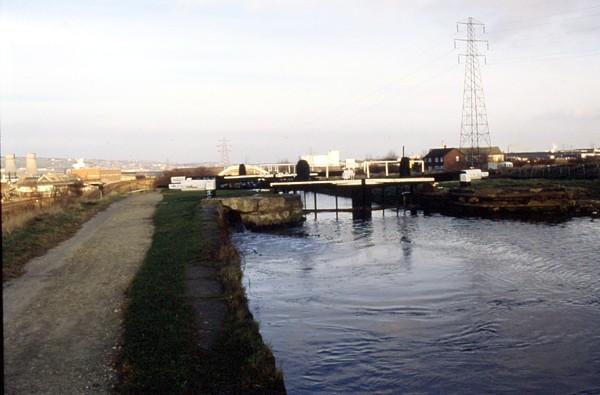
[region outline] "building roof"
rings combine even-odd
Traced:
[[[31,187],[35,187],[37,184],[37,178],[33,177],[26,177],[18,180],[17,185],[17,187],[23,187],[21,186]]]
[[[58,173],[46,173],[39,177],[37,181],[40,184],[66,184],[75,182],[79,179],[71,175]]]
[[[449,153],[451,151],[457,149],[455,148],[433,148],[435,149],[430,149],[428,153],[424,156],[424,158],[433,157],[442,157]]]
[[[490,146],[492,147],[479,147],[479,153],[485,155],[503,155],[503,153],[499,147],[495,146]],[[472,151],[472,148],[461,148],[460,150],[466,155]]]

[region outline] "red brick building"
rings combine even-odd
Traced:
[[[457,171],[466,168],[466,163],[465,156],[458,148],[436,148],[429,151],[427,155],[423,158],[426,171],[434,172],[435,171],[439,172],[446,171]]]

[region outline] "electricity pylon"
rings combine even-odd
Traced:
[[[221,156],[221,163],[224,167],[228,165],[229,163],[229,156],[230,148],[228,142],[226,138],[222,138],[219,143],[217,147],[219,152]]]
[[[458,54],[458,61],[460,65],[461,57],[465,59],[465,72],[460,141],[460,149],[466,149],[467,163],[471,166],[480,166],[483,158],[480,151],[480,147],[490,148],[491,144],[480,66],[480,57],[486,62],[486,56],[479,53],[479,43],[485,43],[488,50],[489,46],[488,40],[482,40],[478,38],[479,31],[485,35],[485,25],[474,18],[470,17],[463,21],[457,22],[457,32],[461,32],[459,28],[463,24],[466,28],[466,38],[457,38],[454,42],[455,49],[457,40],[466,43],[465,53]]]

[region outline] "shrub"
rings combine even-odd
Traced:
[[[308,181],[310,178],[310,166],[306,160],[301,159],[297,162],[296,167],[296,176],[295,180],[298,181]]]
[[[408,157],[402,157],[400,163],[400,175],[403,176],[410,176],[410,161]]]

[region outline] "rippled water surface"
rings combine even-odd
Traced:
[[[235,234],[234,239],[245,257],[245,283],[252,310],[283,371],[288,393],[506,393],[553,393],[600,392],[600,222],[584,218],[556,225],[452,218],[441,216],[399,216],[387,210],[384,217],[377,211],[370,222],[353,222],[349,214],[344,214],[336,221],[335,214],[320,215],[316,222],[310,214],[302,229],[305,237],[249,233]],[[318,207],[327,207],[330,198],[321,197]]]

